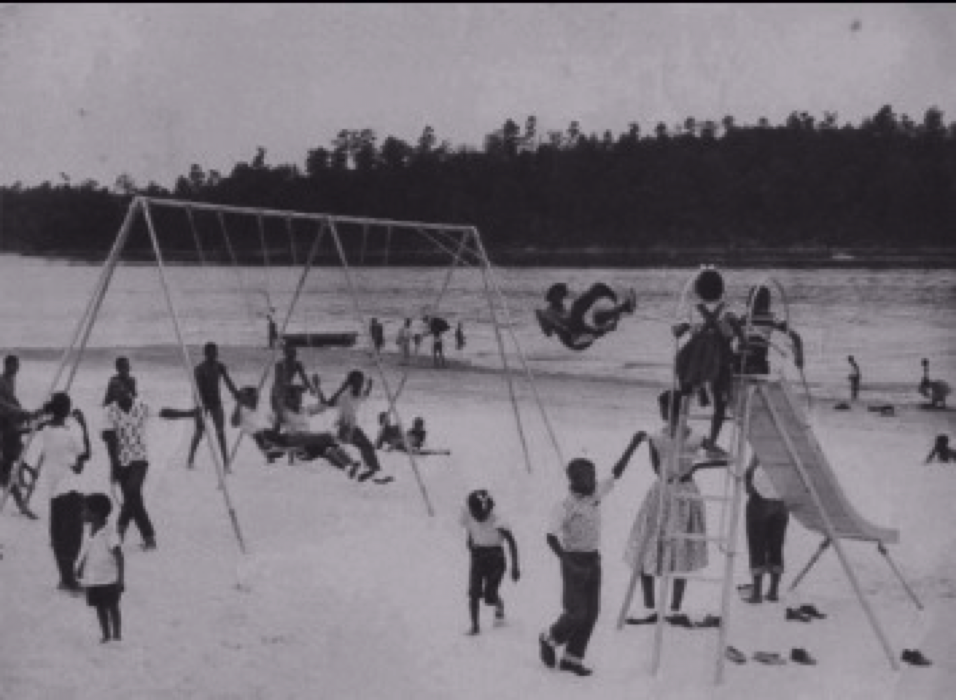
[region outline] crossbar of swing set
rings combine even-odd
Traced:
[[[418,222],[360,217],[322,213],[309,213],[270,209],[208,204],[183,200],[167,199],[139,196],[136,200],[153,207],[180,208],[190,207],[197,211],[209,211],[233,214],[311,221],[326,221],[338,224],[349,224],[391,227],[403,229],[416,228],[430,230],[453,231],[468,234],[474,229],[471,225]]]

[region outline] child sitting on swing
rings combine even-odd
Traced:
[[[616,329],[621,315],[633,313],[636,307],[636,295],[633,289],[627,291],[620,302],[618,294],[604,283],[593,284],[585,293],[575,297],[565,283],[551,285],[545,295],[547,308],[536,310],[536,317],[545,336],[555,335],[569,349],[580,351],[587,349],[599,338]],[[571,305],[566,309],[566,299],[572,297]]]

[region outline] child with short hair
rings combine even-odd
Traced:
[[[469,586],[468,591],[471,626],[469,635],[480,634],[479,615],[479,604],[483,599],[487,606],[495,606],[495,620],[498,625],[504,621],[504,603],[498,590],[507,568],[503,542],[508,544],[511,567],[511,576],[514,583],[520,579],[520,572],[517,546],[508,524],[498,513],[494,512],[495,504],[487,490],[481,489],[470,492],[460,517],[460,524],[467,530],[467,547],[470,553]]]
[[[76,577],[85,588],[89,607],[95,607],[102,634],[101,643],[121,640],[121,617],[119,604],[121,595],[125,589],[125,566],[123,554],[115,530],[107,526],[107,521],[112,510],[112,502],[106,494],[94,493],[84,499],[83,512],[84,520],[90,524],[90,532],[83,545],[75,565]]]
[[[605,283],[596,283],[583,293],[576,297],[565,283],[552,284],[545,294],[546,308],[536,310],[536,317],[545,336],[555,335],[569,349],[580,351],[587,349],[599,338],[616,329],[621,315],[634,313],[636,306],[636,294],[631,288],[620,295]],[[573,299],[566,309],[566,301]]]
[[[601,506],[603,498],[610,492],[623,473],[635,451],[646,435],[639,431],[633,437],[612,470],[612,474],[596,485],[595,463],[583,458],[573,459],[567,466],[566,471],[569,483],[569,493],[552,511],[546,542],[560,560],[563,589],[563,613],[551,627],[539,636],[540,659],[549,668],[556,667],[556,647],[565,646],[563,656],[558,668],[582,676],[592,675],[592,670],[584,666],[584,656],[600,609],[601,579],[600,542],[601,538]]]
[[[706,390],[710,392],[714,407],[710,433],[705,442],[706,447],[714,456],[725,456],[717,443],[729,403],[732,386],[731,362],[732,356],[731,339],[736,336],[741,345],[747,344],[737,317],[727,309],[724,299],[725,287],[723,276],[713,266],[704,266],[694,281],[694,291],[699,300],[695,307],[700,320],[678,324],[672,328],[675,337],[679,339],[690,330],[691,336],[678,352],[675,362],[676,373],[681,393],[687,396],[698,390],[702,405],[708,404]]]

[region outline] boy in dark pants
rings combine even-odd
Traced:
[[[516,583],[520,577],[517,546],[514,538],[508,526],[497,513],[493,513],[494,502],[486,490],[475,490],[467,498],[467,508],[463,510],[460,522],[468,532],[467,545],[470,555],[469,587],[468,591],[471,626],[469,634],[476,635],[480,633],[479,618],[479,604],[483,598],[486,605],[495,606],[495,621],[500,624],[504,619],[504,602],[499,593],[499,587],[506,571],[506,561],[503,542],[507,543],[512,564],[511,577]]]
[[[746,508],[746,525],[750,564],[753,583],[750,596],[746,602],[757,604],[765,600],[772,602],[778,601],[778,588],[783,569],[783,547],[789,516],[787,509],[783,501],[778,498],[769,479],[755,458],[748,469],[745,476],[746,486],[749,496]],[[763,576],[766,572],[770,575],[770,585],[766,596],[762,595]]]
[[[634,452],[644,437],[644,433],[638,433],[632,439],[612,471],[612,475],[596,485],[595,465],[587,459],[578,458],[571,461],[566,468],[570,494],[554,508],[546,541],[560,561],[563,585],[563,613],[551,627],[540,635],[539,642],[541,659],[546,666],[553,668],[556,664],[556,647],[565,646],[559,669],[583,676],[591,675],[592,670],[583,665],[584,657],[600,608],[601,571],[600,551],[601,522],[600,502],[611,490],[626,468]]]

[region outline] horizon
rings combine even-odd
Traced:
[[[373,129],[379,144],[389,135],[413,144],[427,125],[454,148],[481,148],[483,139],[510,118],[520,124],[535,115],[539,134],[565,130],[576,120],[584,134],[624,133],[634,121],[647,136],[660,121],[672,129],[687,118],[719,122],[727,114],[744,127],[765,118],[777,126],[792,112],[806,112],[818,120],[833,111],[839,125],[858,125],[885,105],[919,123],[928,108],[940,108],[948,124],[954,119],[955,5],[783,5],[503,6],[495,5],[301,6],[36,6],[0,4],[0,90],[6,105],[0,113],[0,185],[94,181],[109,188],[124,173],[142,187],[151,182],[169,189],[194,164],[226,174],[264,147],[269,165],[302,165],[308,150],[329,146],[339,130]]]

